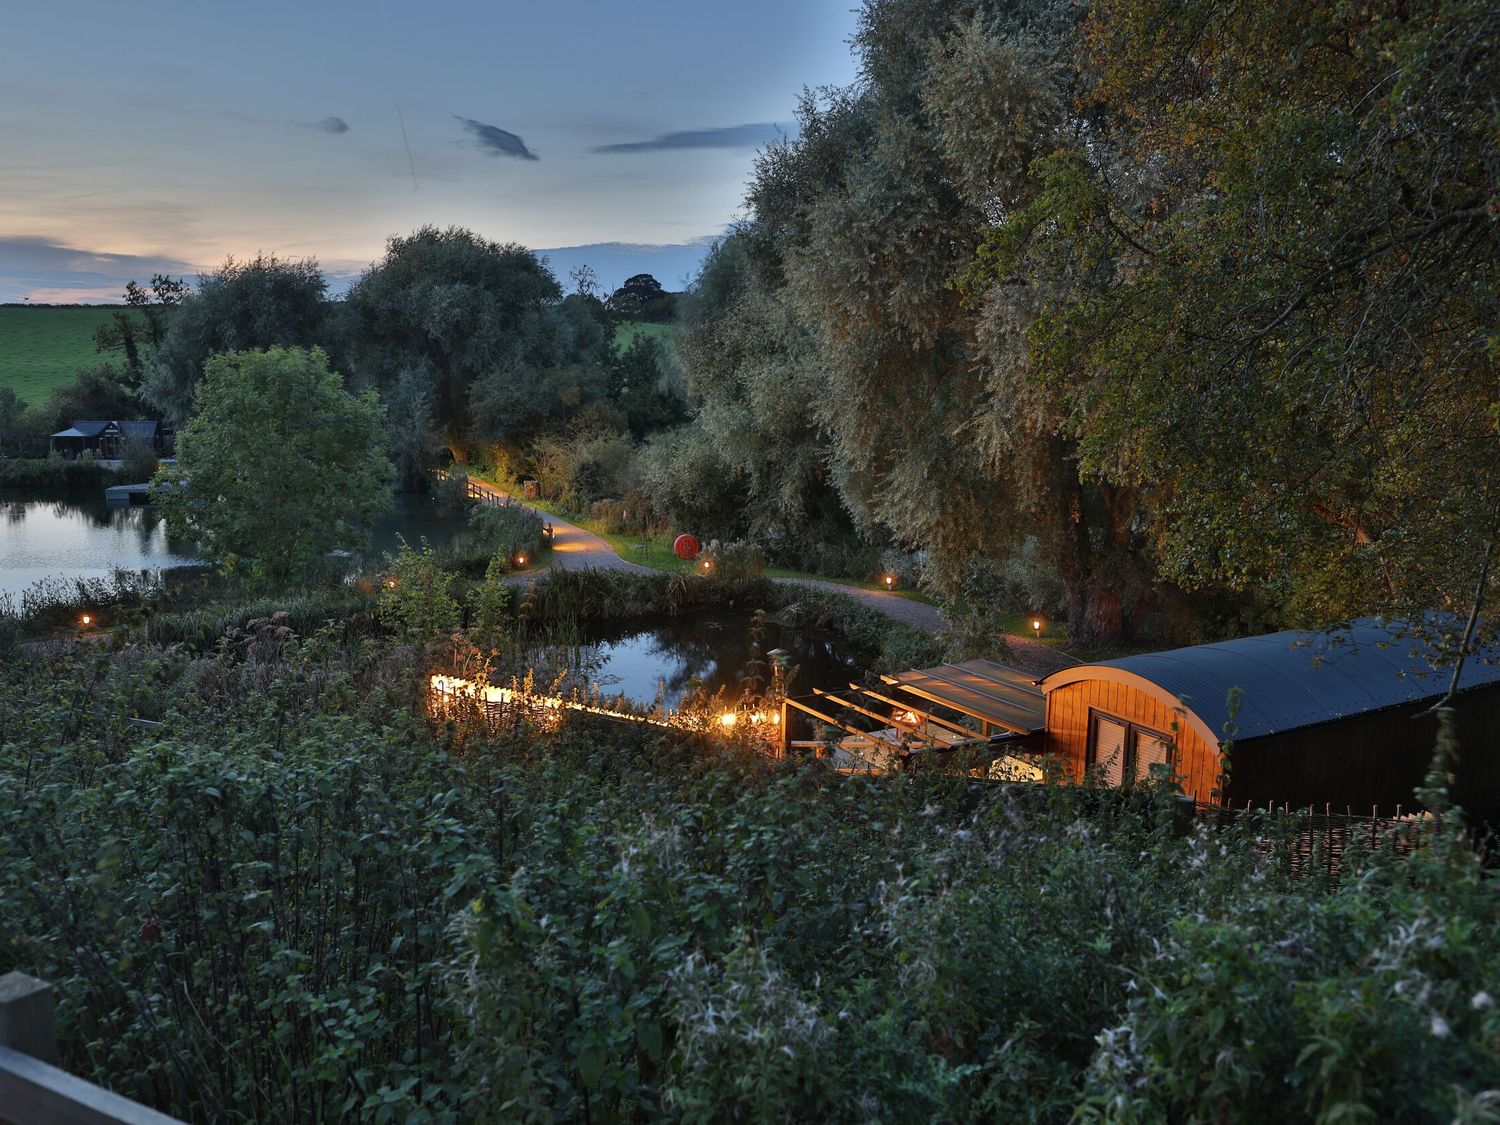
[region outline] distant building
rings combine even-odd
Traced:
[[[146,443],[159,454],[170,453],[174,434],[157,420],[74,420],[70,428],[51,434],[50,447],[52,451],[74,459],[82,453],[91,453],[101,459],[116,459],[120,457],[128,440],[133,439]]]

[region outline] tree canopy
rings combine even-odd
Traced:
[[[150,350],[151,361],[142,384],[142,395],[173,421],[184,422],[192,406],[195,385],[205,372],[208,359],[215,354],[263,348],[303,347],[328,344],[332,335],[326,299],[326,281],[315,259],[290,260],[262,254],[242,263],[230,258],[216,272],[200,277],[196,291],[182,298],[172,313],[159,344]]]
[[[283,578],[334,549],[364,547],[373,518],[389,504],[392,467],[385,454],[385,412],[373,391],[357,395],[347,392],[320,349],[278,348],[214,356],[196,392],[192,417],[177,437],[177,465],[156,487],[157,500],[176,528],[200,541],[212,555],[255,559],[272,578]]]
[[[430,387],[435,426],[445,440],[455,445],[471,435],[470,395],[479,381],[569,364],[599,351],[605,337],[582,295],[563,303],[560,285],[534,253],[517,244],[492,242],[458,226],[442,230],[429,226],[389,240],[385,254],[350,291],[346,304],[352,362],[359,378],[382,389],[392,387],[403,372],[414,372]]]

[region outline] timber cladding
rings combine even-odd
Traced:
[[[1109,717],[1167,737],[1174,743],[1172,766],[1186,793],[1202,803],[1212,801],[1219,773],[1218,743],[1209,744],[1194,728],[1197,720],[1181,702],[1175,703],[1126,683],[1107,679],[1086,679],[1054,688],[1046,695],[1046,751],[1060,758],[1073,778],[1081,781],[1087,767],[1092,723],[1095,716]]]

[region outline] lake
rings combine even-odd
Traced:
[[[109,507],[100,491],[32,499],[0,495],[0,595],[14,595],[44,579],[108,578],[113,570],[139,571],[198,565],[191,543],[169,540],[163,518],[150,507]],[[396,549],[398,534],[414,545],[424,537],[436,547],[449,542],[463,526],[461,519],[440,511],[429,496],[404,493],[394,498],[394,505],[375,524],[371,541],[364,553],[371,556]]]

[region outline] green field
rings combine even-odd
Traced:
[[[676,325],[652,323],[641,321],[619,323],[616,329],[615,342],[617,348],[626,348],[638,335],[646,335],[660,339],[669,338],[676,330]]]
[[[0,385],[14,388],[21,397],[32,405],[42,405],[54,388],[71,382],[80,368],[100,362],[102,358],[94,349],[93,334],[98,326],[108,323],[114,309],[102,306],[0,307]]]

